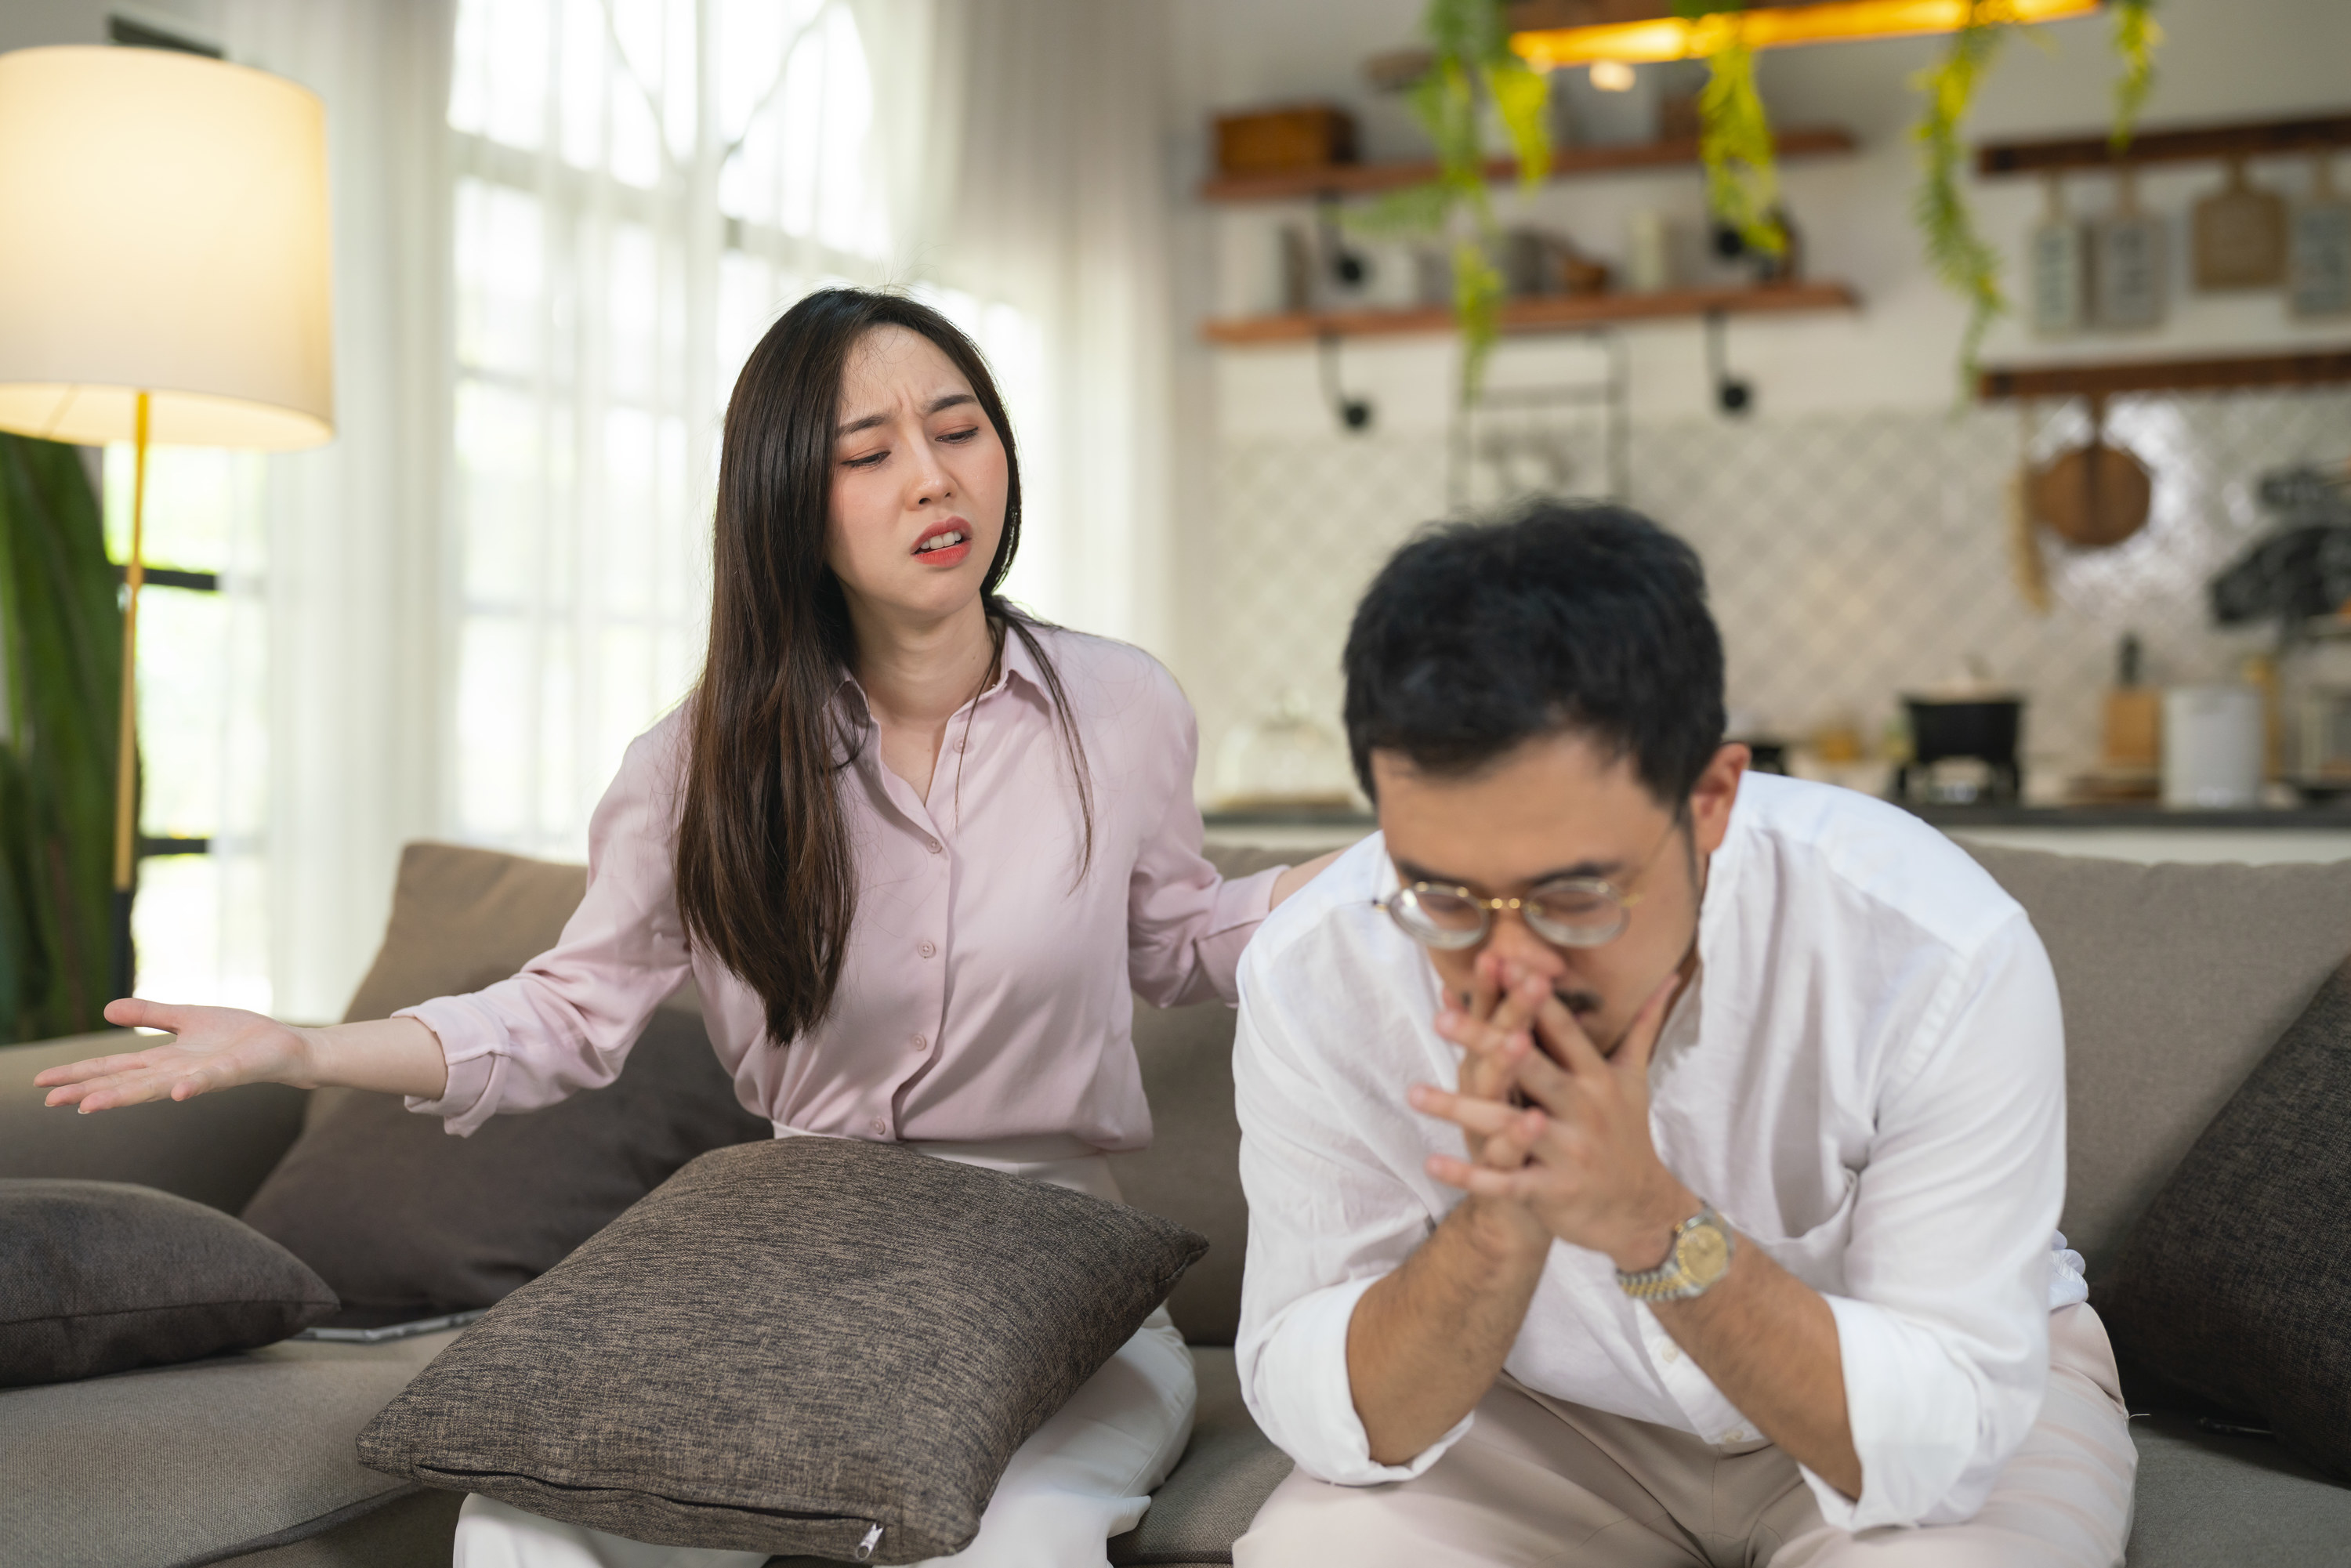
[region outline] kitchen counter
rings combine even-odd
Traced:
[[[2220,810],[2168,810],[2151,803],[2092,805],[1957,805],[1912,808],[1923,820],[1955,836],[1992,844],[2141,862],[2241,862],[2249,863],[2351,861],[2351,806]],[[1243,840],[1270,848],[1316,851],[1349,842],[1376,828],[1370,814],[1343,812],[1207,812],[1203,816],[1210,840]]]

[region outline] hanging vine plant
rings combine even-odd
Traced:
[[[1920,148],[1922,179],[1913,207],[1924,238],[1927,259],[1938,279],[1966,301],[1969,310],[1958,358],[1964,397],[1972,387],[1981,340],[1995,319],[2006,309],[1999,252],[1977,229],[1962,185],[1966,151],[1960,129],[1981,80],[1996,58],[2016,18],[2011,0],[1970,0],[1968,16],[1939,62],[1915,74],[1910,84],[1927,99],[1926,111],[1913,133]]]
[[[1462,401],[1475,402],[1498,334],[1505,283],[1494,260],[1500,235],[1488,185],[1480,117],[1490,103],[1517,156],[1521,188],[1538,184],[1549,171],[1548,82],[1510,48],[1504,0],[1430,0],[1420,25],[1432,50],[1428,68],[1409,90],[1408,106],[1435,145],[1439,172],[1434,180],[1385,196],[1349,216],[1351,228],[1386,237],[1443,236],[1450,248],[1454,310],[1463,336]],[[1958,360],[1963,382],[1971,387],[1983,336],[2006,308],[1999,250],[1978,231],[1964,190],[1964,120],[2010,32],[2023,26],[2012,0],[1969,0],[1967,16],[1938,62],[1911,78],[1926,105],[1913,135],[1919,147],[1922,179],[1913,204],[1929,268],[1969,306]],[[1709,212],[1751,251],[1780,256],[1787,248],[1771,131],[1743,22],[1750,0],[1673,0],[1673,14],[1688,24],[1689,55],[1705,58],[1709,74],[1698,101]],[[2115,86],[2111,142],[2117,153],[2126,149],[2155,78],[2154,54],[2163,39],[2151,0],[2107,0],[2114,12],[2113,47],[2124,68]]]
[[[1941,61],[1914,77],[1913,85],[1927,98],[1927,109],[1914,134],[1920,144],[1924,176],[1915,207],[1929,261],[1938,278],[1968,302],[1970,313],[1958,356],[1963,399],[1973,393],[1980,340],[2005,307],[1999,251],[1978,233],[1960,183],[1966,152],[1959,130],[1979,87],[2010,33],[2022,26],[2011,0],[1970,0],[1967,22],[1954,36]],[[2124,69],[2115,87],[2110,146],[2116,154],[2126,151],[2154,80],[2154,53],[2163,36],[2152,15],[2154,0],[2114,0],[2113,46]]]
[[[1502,0],[1431,0],[1420,24],[1433,53],[1428,68],[1408,91],[1407,105],[1436,147],[1438,173],[1435,180],[1388,194],[1349,216],[1350,227],[1383,237],[1443,237],[1449,249],[1454,308],[1464,343],[1460,399],[1474,403],[1481,389],[1486,362],[1498,338],[1505,285],[1494,257],[1501,238],[1488,184],[1481,121],[1485,105],[1490,104],[1508,136],[1518,163],[1521,189],[1538,185],[1549,172],[1548,81],[1510,48]]]
[[[1776,256],[1785,255],[1788,238],[1781,213],[1773,134],[1755,81],[1754,58],[1743,25],[1744,0],[1676,0],[1676,16],[1691,24],[1690,52],[1706,59],[1709,77],[1698,97],[1701,161],[1705,169],[1709,210],[1719,222],[1736,231],[1747,249]]]

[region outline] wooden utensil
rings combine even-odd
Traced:
[[[2351,204],[2338,197],[2332,183],[2330,158],[2323,155],[2317,159],[2313,197],[2294,209],[2292,224],[2289,293],[2291,308],[2297,317],[2319,317],[2351,312]]]
[[[2030,477],[2028,490],[2033,517],[2069,544],[2083,549],[2113,547],[2136,534],[2147,522],[2152,497],[2151,474],[2132,453],[2104,441],[2105,399],[2090,398],[2091,431],[2086,444],[2065,451]]]
[[[2027,236],[2030,319],[2034,331],[2047,336],[2074,332],[2085,324],[2086,298],[2085,246],[2083,225],[2065,213],[2062,184],[2053,173],[2045,179],[2046,208],[2043,218]]]
[[[2150,328],[2160,324],[2165,308],[2165,222],[2160,216],[2142,213],[2137,207],[2135,172],[2126,166],[2119,174],[2116,213],[2090,225],[2090,264],[2094,310],[2098,326],[2113,329]]]
[[[2287,259],[2287,216],[2285,201],[2278,193],[2251,186],[2246,180],[2243,159],[2231,159],[2228,187],[2196,203],[2192,216],[2194,279],[2199,290],[2222,290],[2274,287],[2283,282]]]

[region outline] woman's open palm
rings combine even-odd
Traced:
[[[171,1005],[125,998],[108,1004],[105,1018],[117,1026],[169,1030],[175,1038],[142,1051],[97,1057],[46,1070],[35,1077],[35,1086],[50,1088],[46,1103],[51,1106],[75,1105],[84,1113],[163,1099],[182,1101],[204,1092],[255,1082],[299,1082],[308,1056],[308,1042],[300,1031],[260,1014],[234,1008]]]

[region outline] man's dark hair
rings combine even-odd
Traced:
[[[1374,794],[1370,754],[1394,750],[1419,769],[1440,774],[1471,774],[1531,738],[1571,731],[1630,761],[1642,783],[1660,803],[1679,810],[1724,736],[1723,655],[1697,552],[1644,516],[1613,505],[1537,503],[1501,521],[1455,524],[1429,530],[1401,549],[1379,572],[1357,610],[1344,651],[1345,720],[1353,762],[1366,794]]]

